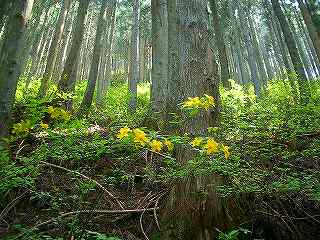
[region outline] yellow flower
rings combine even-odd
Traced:
[[[225,159],[228,159],[230,155],[230,150],[229,152],[230,148],[227,146],[223,146],[223,148]]]
[[[60,109],[56,108],[54,108],[50,114],[51,114],[51,118],[56,119],[54,118],[58,119],[60,117],[61,113]]]
[[[134,142],[136,143],[140,143],[143,147],[147,141],[148,143],[148,138],[147,138],[145,133],[141,130],[139,129],[135,129],[133,130],[134,136]]]
[[[183,107],[185,108],[200,107],[202,103],[201,102],[200,98],[198,97],[191,98],[189,97],[187,101],[184,102]]]
[[[200,146],[202,142],[202,139],[198,137],[194,139],[191,143],[192,146],[195,147]]]
[[[166,147],[167,147],[168,151],[172,151],[174,147],[173,143],[169,140],[167,139],[165,139],[164,142],[163,142]]]
[[[51,114],[55,111],[54,107],[50,106],[48,109],[48,113]]]
[[[121,128],[118,133],[117,136],[118,139],[122,140],[124,138],[128,136],[128,135],[132,130],[130,128],[126,127],[122,128]]]
[[[40,125],[40,127],[44,129],[48,129],[49,125],[45,123],[41,122]]]
[[[202,107],[206,109],[207,110],[214,107],[215,106],[215,102],[213,97],[205,94],[205,97],[203,98]]]
[[[150,144],[150,146],[152,150],[152,151],[156,152],[160,152],[162,148],[163,144],[159,141],[157,140],[153,140]]]
[[[213,153],[217,153],[219,150],[219,145],[214,139],[210,138],[207,140],[207,144],[205,146],[206,151],[208,155],[212,154]]]
[[[205,94],[206,99],[207,97],[207,102],[208,102],[210,106],[214,107],[215,105],[215,101],[213,96],[210,96]]]
[[[30,121],[31,120],[26,120],[25,122],[24,120],[19,123],[13,125],[13,131],[11,132],[18,134],[20,134],[25,133],[23,134],[29,133],[32,127],[32,125]]]

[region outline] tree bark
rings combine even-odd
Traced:
[[[258,73],[257,65],[255,59],[254,46],[251,35],[250,36],[249,30],[249,26],[247,17],[245,15],[243,10],[241,6],[239,8],[239,13],[240,13],[239,17],[241,29],[243,29],[243,34],[245,46],[247,50],[248,54],[248,62],[250,69],[250,75],[252,83],[253,83],[256,96],[259,97],[260,95],[261,88],[261,84]]]
[[[298,51],[297,45],[294,38],[287,20],[282,10],[280,5],[279,0],[271,0],[273,8],[274,11],[280,23],[281,28],[284,35],[285,41],[288,47],[288,48],[296,74],[297,74],[297,79],[299,87],[300,97],[303,103],[304,103],[308,102],[310,93],[308,87],[307,77],[306,76],[303,68],[303,64]]]
[[[66,92],[73,92],[75,87],[76,78],[78,65],[78,60],[82,42],[83,41],[84,27],[84,23],[89,4],[90,0],[80,0],[78,10],[77,16],[74,29],[73,27],[72,42],[71,47],[65,64],[63,72],[58,85],[59,90]]]
[[[0,138],[7,135],[9,131],[11,124],[11,113],[15,98],[15,94],[18,81],[20,74],[21,66],[21,62],[19,58],[24,44],[25,33],[28,20],[30,16],[33,4],[33,0],[17,0],[12,2],[12,12],[9,18],[8,30],[6,35],[4,38],[4,43],[2,51],[2,59],[0,63]]]
[[[215,95],[214,85],[217,81],[213,65],[214,67],[212,52],[210,48],[210,40],[208,28],[207,0],[178,0],[177,5],[172,1],[168,1],[168,19],[169,51],[169,86],[167,95],[170,100],[166,104],[171,105],[176,103],[180,103],[190,97],[203,96],[203,94]],[[172,190],[167,208],[169,212],[164,216],[166,224],[162,230],[164,236],[160,239],[182,239],[187,240],[214,239],[214,228],[211,224],[212,215],[204,212],[219,212],[216,216],[220,216],[220,204],[213,206],[205,204],[218,199],[216,198],[212,199],[214,190],[213,186],[208,198],[202,201],[194,198],[192,193],[198,191],[201,187],[205,187],[206,181],[214,183],[220,181],[209,176],[204,178],[198,177],[188,177],[176,185]],[[192,136],[204,135],[211,124],[212,115],[207,111],[200,111],[197,115],[192,118],[182,115],[183,122],[176,131],[181,134],[188,133]],[[195,155],[191,150],[182,146],[178,146],[176,150],[176,156],[181,165],[190,159]]]
[[[109,21],[107,25],[108,25],[107,29],[109,29],[109,30],[105,36],[105,40],[104,52],[103,50],[104,57],[103,62],[101,58],[101,65],[100,70],[98,76],[97,90],[96,99],[96,105],[98,106],[102,106],[105,99],[106,92],[108,87],[111,82],[112,73],[111,72],[111,61],[112,49],[114,33],[115,21],[116,1],[113,1],[111,7],[108,12],[107,19]]]
[[[172,113],[178,113],[178,104],[184,100],[181,94],[177,94],[181,89],[182,80],[182,76],[180,73],[181,69],[181,60],[182,62],[181,55],[179,46],[181,39],[178,33],[180,26],[178,26],[177,3],[176,1],[167,1],[167,8],[168,34],[168,76],[167,93],[165,96],[166,110],[165,114],[165,118],[168,122],[172,117]],[[152,57],[155,58],[155,56]]]
[[[80,111],[84,111],[86,110],[91,106],[96,85],[98,75],[100,59],[101,58],[102,40],[102,36],[105,34],[107,21],[106,17],[107,7],[111,8],[110,4],[108,7],[109,1],[103,1],[101,7],[97,24],[97,29],[95,39],[95,43],[93,51],[93,58],[91,64],[88,82],[87,85],[84,97],[81,104]]]
[[[218,13],[217,5],[216,0],[210,0],[210,4],[212,12],[212,14],[214,29],[216,40],[216,44],[218,48],[218,54],[221,72],[221,83],[222,81],[224,87],[229,88],[230,84],[228,80],[230,79],[229,65],[227,55],[226,49],[224,41],[222,29],[221,24],[221,18]]]
[[[139,31],[140,11],[139,0],[133,0],[133,19],[132,23],[131,42],[131,56],[130,60],[129,81],[129,101],[128,110],[132,112],[136,111],[137,105],[137,86],[139,75]]]
[[[167,0],[152,0],[152,66],[151,79],[152,83],[151,88],[151,106],[152,112],[164,112],[166,105],[165,96],[167,92],[168,78],[168,37]]]
[[[64,29],[65,22],[68,11],[71,1],[69,0],[63,0],[62,5],[61,3],[61,8],[58,21],[57,22],[54,35],[50,46],[45,71],[42,79],[40,88],[38,94],[39,97],[43,97],[47,94],[48,89],[55,63],[61,39]]]
[[[304,0],[297,0],[299,4],[299,7],[301,11],[304,21],[306,25],[311,39],[317,55],[318,60],[320,61],[320,38],[318,34],[317,35],[317,30],[312,21],[312,19],[307,8],[307,7],[303,1]]]

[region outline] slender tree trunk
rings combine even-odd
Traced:
[[[307,78],[304,71],[302,61],[299,55],[298,48],[292,33],[289,25],[282,10],[280,5],[279,0],[272,0],[272,5],[275,13],[279,21],[284,35],[285,41],[288,47],[289,51],[294,67],[295,71],[297,75],[297,79],[299,87],[300,96],[303,103],[304,103],[308,102],[309,96],[309,92]]]
[[[176,113],[179,111],[177,105],[184,101],[183,97],[176,93],[180,91],[182,83],[182,76],[180,75],[181,61],[182,61],[180,51],[179,44],[181,40],[178,33],[180,26],[178,26],[177,5],[177,1],[167,1],[167,5],[168,37],[168,82],[167,86],[168,88],[167,93],[165,98],[166,108],[165,119],[170,120],[172,113]],[[156,56],[152,56],[152,58],[156,58]]]
[[[100,69],[98,76],[97,90],[96,99],[96,105],[101,107],[103,103],[105,98],[106,93],[108,86],[111,81],[112,74],[111,73],[111,59],[112,49],[115,21],[116,1],[113,1],[112,5],[109,10],[107,16],[108,21],[111,21],[106,25],[108,25],[107,29],[109,29],[108,34],[105,35],[105,44],[103,53],[105,56],[104,62],[101,64]]]
[[[99,66],[101,56],[102,42],[102,37],[105,33],[107,24],[107,10],[107,5],[109,9],[110,7],[110,2],[104,1],[103,0],[101,7],[97,24],[97,28],[95,40],[95,43],[93,51],[93,58],[91,64],[88,82],[87,85],[84,97],[81,104],[80,112],[86,110],[91,106],[98,76]]]
[[[112,19],[110,31],[107,51],[108,53],[107,57],[106,66],[104,70],[104,78],[105,80],[102,85],[102,98],[104,98],[108,87],[111,85],[112,75],[112,58],[114,38],[115,27],[116,19],[116,5],[117,3],[115,2]]]
[[[136,110],[137,104],[137,86],[139,75],[139,19],[140,11],[139,0],[133,0],[133,20],[132,24],[131,41],[131,55],[130,64],[129,77],[130,75],[129,82],[129,102],[128,109],[132,112]]]
[[[288,23],[289,25],[295,40],[296,40],[297,47],[301,60],[303,64],[303,68],[307,77],[307,79],[312,79],[313,76],[310,62],[306,52],[306,50],[303,39],[305,37],[303,33],[300,31],[299,26],[297,29],[296,27],[298,23],[299,19],[297,15],[295,13],[293,16],[289,15],[289,11],[287,10],[286,12],[288,16]]]
[[[146,57],[145,50],[146,40],[142,35],[140,38],[139,51],[140,49],[139,57],[140,55],[139,62],[139,82],[145,82],[145,67],[146,63],[145,62]]]
[[[318,34],[317,35],[317,30],[312,21],[312,19],[307,8],[307,7],[303,1],[304,0],[297,0],[299,4],[299,7],[301,11],[303,18],[308,30],[310,38],[311,38],[314,48],[315,48],[318,60],[320,61],[320,38]]]
[[[307,0],[306,3],[307,8],[310,16],[312,16],[312,21],[314,25],[316,28],[319,38],[320,38],[320,24],[318,20],[317,22],[317,17],[315,16],[319,13],[313,11],[312,8],[311,4],[313,4],[313,8],[316,3],[316,1],[315,1],[312,3],[311,1]]]
[[[70,9],[68,16],[69,16],[66,22],[65,30],[63,34],[57,59],[60,61],[56,61],[54,73],[53,78],[54,79],[56,84],[58,84],[63,70],[66,58],[67,50],[69,48],[72,31],[72,29],[76,14],[76,10],[75,5],[77,4],[73,4],[73,5]]]
[[[267,83],[268,77],[265,67],[265,62],[264,64],[263,58],[261,52],[260,44],[258,40],[258,36],[256,31],[256,27],[254,23],[254,19],[251,17],[251,13],[249,13],[249,18],[250,34],[252,39],[254,50],[254,54],[256,58],[257,62],[258,69],[260,77],[260,80],[265,84]]]
[[[316,71],[318,77],[319,75],[320,77],[320,62],[317,56],[317,54],[312,41],[309,35],[308,31],[305,26],[302,25],[304,24],[300,24],[300,26],[303,30],[304,33],[306,37],[306,45],[308,45],[309,53],[310,57],[312,60],[313,68],[315,73]]]
[[[240,14],[239,16],[241,29],[245,30],[244,31],[244,41],[248,54],[248,63],[250,68],[251,76],[251,80],[254,85],[254,88],[256,96],[259,97],[261,88],[261,83],[259,79],[258,71],[255,59],[252,39],[248,30],[249,26],[248,21],[243,11],[240,6],[239,10]]]
[[[33,48],[34,54],[33,53],[34,56],[32,62],[32,67],[30,71],[30,79],[31,77],[32,76],[37,76],[37,69],[38,69],[42,51],[45,45],[45,40],[47,35],[49,34],[48,27],[50,24],[50,18],[51,10],[49,7],[45,14],[42,27],[41,28],[39,34],[39,38],[36,42]]]
[[[165,97],[167,92],[168,78],[168,25],[167,0],[152,0],[152,66],[151,79],[152,83],[151,90],[151,108],[153,112],[164,112],[166,106]]]
[[[71,47],[67,58],[61,78],[59,82],[58,86],[61,91],[72,92],[74,91],[75,85],[78,66],[78,60],[83,39],[84,31],[84,23],[86,15],[90,0],[80,0],[78,10],[77,16],[74,29],[73,27],[72,42]]]
[[[63,0],[61,7],[59,18],[56,26],[54,36],[51,42],[46,66],[44,75],[43,76],[38,94],[39,97],[44,97],[47,93],[52,74],[58,51],[60,44],[61,38],[63,33],[65,22],[66,17],[70,6],[70,0]]]
[[[271,58],[270,50],[268,46],[268,40],[267,42],[268,36],[267,37],[265,34],[264,39],[262,39],[262,55],[266,66],[267,74],[269,79],[273,79],[275,76],[273,68],[272,70],[271,62],[272,56]]]
[[[23,48],[25,35],[28,19],[30,16],[33,4],[33,0],[17,0],[12,3],[12,10],[11,14],[9,18],[8,27],[9,28],[5,37],[2,52],[3,57],[0,63],[0,138],[7,135],[9,131],[11,124],[11,113],[15,98],[15,94],[18,81],[20,74],[21,67],[21,63],[19,57]]]
[[[212,12],[213,22],[215,35],[216,39],[216,43],[218,48],[218,53],[221,72],[221,83],[222,81],[224,87],[229,88],[230,84],[228,80],[230,79],[229,65],[227,55],[226,49],[224,41],[222,29],[221,24],[221,20],[219,15],[218,12],[216,0],[210,0],[210,4]]]

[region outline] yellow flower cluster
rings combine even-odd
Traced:
[[[141,146],[145,146],[146,144],[147,142],[148,144],[149,140],[146,135],[142,130],[138,129],[134,129],[133,131],[134,135],[134,142],[140,144]]]
[[[63,109],[61,108],[55,108],[51,106],[48,109],[48,113],[49,113],[51,118],[54,119],[69,121],[71,116],[70,117],[70,113],[69,113]]]
[[[189,97],[188,100],[183,103],[183,108],[196,108],[201,106],[202,104],[202,103],[199,97],[195,97],[193,98]]]
[[[30,130],[34,127],[30,120],[24,120],[19,123],[14,124],[12,132],[16,134],[25,134],[30,133]],[[49,126],[48,124],[41,121],[39,125],[38,125],[41,129],[45,129],[45,130],[49,128]]]
[[[13,129],[12,132],[18,134],[24,134],[29,133],[31,128],[32,128],[32,124],[31,124],[30,120],[25,120],[27,121],[22,121],[19,123],[13,125]]]
[[[163,143],[166,147],[167,147],[168,151],[172,151],[174,149],[174,145],[170,140],[166,139],[165,139]]]
[[[196,97],[192,98],[190,97],[183,103],[182,108],[204,108],[205,110],[209,110],[210,108],[214,108],[215,106],[215,102],[214,97],[205,94],[204,96],[200,98],[201,97]]]
[[[133,131],[130,129],[131,128],[125,127],[120,129],[118,135],[117,133],[117,138],[121,140],[129,135],[130,131],[131,132]]]
[[[230,150],[229,152],[230,148],[227,146],[223,146],[223,148],[224,154],[226,159],[228,159],[230,155]]]
[[[125,128],[121,128],[118,132],[117,137],[119,140],[123,140],[128,137],[132,137],[133,141],[133,142],[139,146],[144,147],[148,144],[152,151],[157,152],[161,152],[165,146],[168,151],[172,151],[174,147],[173,143],[169,140],[165,138],[163,142],[159,140],[154,140],[150,141],[145,132],[140,129],[136,129],[132,130],[127,127],[123,127]]]
[[[41,122],[40,125],[41,128],[44,129],[48,129],[49,125],[45,123]]]
[[[228,159],[230,155],[230,148],[227,146],[221,145],[212,138],[209,138],[206,140],[202,138],[198,137],[195,137],[191,142],[192,147],[196,148],[197,147],[202,148],[202,149],[207,155],[211,155],[219,152],[221,148],[224,153],[225,159]]]
[[[146,133],[140,129],[131,129],[127,127],[122,127],[124,128],[119,129],[117,136],[118,140],[123,140],[127,138],[139,146],[142,147],[148,146],[153,152],[161,152],[164,148],[168,151],[173,151],[174,145],[169,139],[165,139],[162,141],[154,139],[155,140],[150,141]],[[221,144],[217,142],[212,138],[204,139],[206,138],[196,137],[191,142],[192,147],[201,149],[208,155],[217,154],[215,153],[223,152],[226,160],[230,155],[230,148]]]
[[[153,140],[152,142],[151,140],[150,146],[152,150],[152,151],[156,152],[160,152],[161,151],[163,146],[162,142],[157,140]]]

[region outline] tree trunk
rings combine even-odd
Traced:
[[[317,35],[317,30],[312,21],[312,19],[307,8],[307,7],[303,1],[304,0],[297,0],[299,4],[299,7],[301,11],[304,21],[306,25],[311,39],[317,55],[318,60],[320,61],[320,38],[318,34]]]
[[[112,58],[114,38],[115,27],[116,17],[116,5],[117,3],[115,2],[112,19],[110,31],[107,51],[108,53],[107,57],[106,66],[104,70],[104,77],[105,81],[103,81],[102,88],[102,98],[104,98],[106,94],[107,88],[111,85],[112,77]]]
[[[301,58],[300,58],[297,46],[289,25],[282,10],[280,5],[279,0],[271,0],[274,11],[280,23],[281,28],[284,35],[285,41],[288,47],[289,51],[294,67],[295,71],[297,75],[297,79],[299,87],[300,97],[303,103],[304,103],[308,102],[309,98],[309,93],[307,78],[304,71]]]
[[[130,61],[129,80],[129,102],[128,109],[132,112],[136,110],[137,104],[137,86],[139,75],[139,19],[140,11],[139,0],[133,0],[133,20],[132,24],[131,41],[131,57]]]
[[[176,13],[174,1],[168,1],[169,63],[169,81],[168,98],[173,100],[167,103],[173,106],[176,102],[180,103],[189,97],[202,96],[205,94],[214,95],[213,85],[217,83],[217,79],[213,79],[215,76],[213,66],[214,66],[212,52],[209,45],[210,39],[208,29],[208,15],[206,11],[207,0],[178,0],[178,18],[174,17]],[[207,198],[202,201],[195,198],[193,193],[199,191],[202,187],[206,188],[206,184],[211,181],[214,185],[221,180],[211,176],[206,177],[188,177],[174,186],[170,194],[168,203],[167,210],[163,217],[165,225],[162,229],[162,239],[182,239],[187,240],[214,239],[214,226],[212,223],[212,219],[217,216],[222,218],[220,210],[222,206],[214,192],[214,186],[212,186]],[[188,133],[192,136],[204,135],[211,124],[212,115],[207,111],[200,111],[197,116],[191,118],[183,115],[183,122],[176,131],[181,134]],[[191,150],[182,146],[177,146],[176,155],[179,163],[183,164],[192,158],[194,154]],[[209,212],[214,212],[218,214],[214,214],[204,214]],[[173,30],[176,35],[170,36]],[[182,81],[171,83],[177,79]],[[173,50],[172,46],[179,46]],[[218,204],[213,207],[213,202]],[[177,74],[178,78],[173,74]]]
[[[266,70],[264,60],[263,62],[262,52],[258,38],[257,32],[256,31],[256,27],[254,23],[254,19],[250,16],[252,16],[250,12],[249,13],[249,18],[250,34],[252,39],[255,55],[257,62],[258,69],[260,77],[260,79],[262,82],[262,83],[266,85],[268,78],[268,76]]]
[[[244,33],[243,34],[245,46],[247,50],[248,54],[248,63],[250,68],[251,76],[251,80],[254,85],[254,88],[256,96],[258,97],[260,96],[261,84],[258,73],[257,65],[255,60],[254,47],[253,43],[252,38],[249,32],[249,26],[247,18],[244,13],[244,12],[240,6],[239,9],[239,13],[240,13],[239,17],[241,29],[243,29]]]
[[[95,38],[95,42],[93,52],[93,58],[91,64],[88,82],[87,85],[84,97],[81,104],[80,111],[84,111],[86,110],[91,106],[95,89],[98,75],[100,59],[101,58],[102,40],[102,36],[105,34],[107,22],[107,13],[107,5],[109,9],[111,7],[109,1],[103,1],[101,7],[97,24],[97,29]]]
[[[111,81],[112,74],[111,73],[111,60],[112,48],[114,32],[115,22],[116,1],[113,1],[113,3],[111,7],[108,12],[107,18],[109,22],[108,21],[108,25],[107,29],[109,29],[109,30],[105,36],[105,44],[103,53],[104,55],[104,62],[101,61],[101,65],[99,73],[97,86],[96,103],[97,106],[102,106],[103,103],[105,98],[106,93],[108,86]]]
[[[46,95],[49,85],[54,67],[56,59],[60,44],[61,39],[64,29],[65,21],[71,1],[69,0],[63,0],[61,7],[59,18],[57,22],[53,39],[52,39],[50,47],[46,65],[45,72],[42,79],[40,88],[38,94],[39,97],[43,97]]]
[[[152,112],[164,112],[166,107],[165,96],[167,91],[168,73],[168,25],[167,0],[152,0],[152,66],[151,79],[152,83],[151,90],[151,106]]]
[[[228,80],[230,79],[229,65],[223,35],[221,24],[221,20],[219,16],[216,1],[218,0],[210,0],[210,4],[212,12],[213,21],[214,29],[216,40],[216,44],[218,48],[218,54],[221,72],[221,83],[222,81],[224,87],[229,88],[230,84]]]
[[[140,36],[139,47],[139,78],[139,82],[144,82],[145,80],[145,52],[146,38],[145,40],[143,36]]]
[[[56,61],[55,68],[52,78],[54,79],[56,84],[58,84],[63,70],[66,58],[66,53],[68,48],[69,48],[73,25],[76,14],[76,10],[75,3],[74,1],[73,7],[72,5],[68,14],[68,19],[66,19],[66,24],[64,32],[61,41],[59,52],[57,58],[60,61]]]
[[[23,48],[26,28],[27,23],[30,16],[33,4],[33,0],[17,0],[12,2],[12,12],[9,18],[7,35],[4,38],[4,43],[3,48],[1,52],[3,57],[0,63],[0,138],[7,135],[9,131],[11,123],[11,112],[14,102],[16,89],[19,77],[20,76],[21,64],[19,57]]]
[[[86,15],[90,0],[80,0],[78,10],[75,26],[73,29],[72,40],[70,51],[67,58],[61,78],[59,82],[58,86],[61,91],[69,92],[73,92],[75,87],[76,78],[78,65],[78,60],[81,47],[83,39],[84,29],[84,23]]]
[[[180,91],[182,82],[182,75],[180,75],[181,61],[182,61],[180,51],[179,45],[181,40],[179,37],[178,33],[180,26],[178,26],[177,5],[177,1],[167,1],[167,5],[168,37],[168,76],[167,93],[165,96],[166,110],[165,114],[165,118],[168,122],[172,117],[172,113],[178,113],[178,104],[184,101],[183,97],[177,94]],[[156,56],[152,56],[152,58],[156,58]]]
[[[316,11],[319,10],[319,6],[316,6],[317,1],[314,0],[313,2],[308,0],[306,2],[306,4],[307,8],[311,17],[312,17],[312,21],[314,24],[314,25],[316,28],[319,38],[320,38],[320,22],[318,18],[319,18],[319,13]]]

